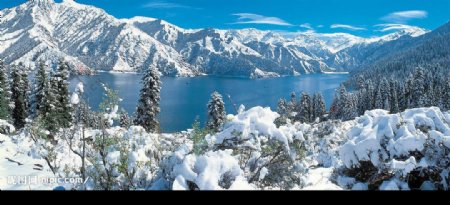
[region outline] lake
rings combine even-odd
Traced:
[[[189,129],[197,116],[203,124],[206,120],[206,107],[212,92],[217,91],[223,95],[227,113],[235,114],[236,110],[234,104],[238,107],[242,104],[249,108],[256,106],[270,107],[275,111],[279,99],[282,98],[290,99],[290,92],[296,92],[298,97],[302,91],[311,93],[322,92],[328,108],[332,102],[335,89],[348,78],[348,74],[313,74],[304,76],[261,79],[255,79],[207,76],[188,78],[162,77],[161,104],[161,108],[160,119],[162,131],[167,133],[180,131]],[[104,93],[101,83],[105,84],[117,91],[123,100],[120,106],[132,115],[135,111],[139,95],[141,74],[131,73],[116,73],[102,72],[97,75],[91,76],[73,76],[70,80],[70,91],[73,92],[78,82],[83,82],[90,106],[96,111],[99,105],[102,100]]]

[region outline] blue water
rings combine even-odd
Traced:
[[[334,90],[349,77],[344,74],[313,74],[296,77],[290,77],[263,79],[229,78],[207,76],[203,77],[185,78],[163,77],[162,80],[163,84],[161,92],[161,106],[160,121],[163,132],[175,132],[189,129],[197,116],[203,124],[206,119],[206,106],[212,92],[217,91],[223,95],[227,113],[236,113],[234,103],[238,108],[241,103],[248,108],[256,106],[270,107],[274,110],[276,110],[278,100],[281,98],[289,99],[291,92],[299,93],[304,91],[309,93],[322,92],[328,108],[333,100]],[[104,94],[101,82],[116,90],[123,100],[120,106],[131,114],[135,113],[135,109],[138,99],[140,87],[140,75],[131,73],[99,73],[99,75],[91,76],[76,76],[71,78],[70,83],[70,89],[72,92],[79,81],[83,82],[85,87],[85,93],[92,108],[97,110]],[[227,97],[230,94],[231,100]]]

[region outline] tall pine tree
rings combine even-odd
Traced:
[[[41,60],[38,64],[38,68],[34,81],[32,100],[30,104],[30,108],[32,112],[32,115],[34,118],[39,116],[41,112],[43,106],[43,102],[45,95],[45,86],[47,86],[48,80],[48,76],[45,63]]]
[[[26,107],[26,90],[25,90],[22,72],[20,71],[18,66],[13,66],[11,75],[12,79],[11,90],[12,94],[11,98],[14,104],[13,110],[12,111],[12,115],[13,123],[16,128],[16,129],[20,129],[24,127],[26,123],[27,112]]]
[[[411,91],[412,99],[412,108],[416,108],[423,107],[427,104],[427,98],[425,88],[425,76],[424,71],[422,68],[418,68],[414,74],[413,76],[412,83],[412,93]]]
[[[397,94],[398,86],[398,82],[395,80],[391,80],[390,83],[390,112],[393,114],[400,112],[398,97],[398,92]]]
[[[160,132],[160,127],[159,122],[157,118],[160,111],[160,96],[161,84],[159,73],[156,69],[150,69],[145,71],[141,82],[143,87],[140,91],[140,96],[136,112],[136,117],[134,121],[134,124],[141,126],[149,132]]]
[[[297,119],[299,119],[300,122],[307,123],[311,122],[312,116],[312,105],[311,98],[309,94],[305,92],[304,91],[301,95],[299,110]]]
[[[0,119],[6,120],[10,120],[11,109],[10,108],[10,91],[8,77],[6,66],[3,62],[4,61],[0,60],[0,97],[1,95],[0,102]]]
[[[225,104],[224,103],[222,97],[218,92],[214,92],[211,96],[211,98],[207,106],[208,110],[208,121],[206,125],[208,130],[214,131],[215,132],[219,132],[221,127],[222,127],[225,122],[226,118]]]
[[[316,93],[313,98],[313,119],[311,120],[315,121],[318,117],[320,121],[326,113],[326,108],[324,99],[321,93]]]
[[[285,99],[280,99],[278,102],[277,108],[277,112],[280,116],[280,117],[276,119],[276,123],[279,126],[286,123],[290,113],[289,114],[288,108],[288,104]]]
[[[63,60],[59,60],[58,70],[54,76],[53,75],[52,84],[53,88],[52,89],[56,91],[56,110],[58,114],[57,118],[58,120],[58,124],[60,128],[68,128],[72,121],[72,107],[70,103],[70,97],[68,80],[69,76],[69,65]]]

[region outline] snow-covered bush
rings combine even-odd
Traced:
[[[15,132],[15,130],[14,126],[8,123],[7,121],[3,120],[0,119],[0,134],[11,134]]]
[[[284,126],[277,128],[273,121],[280,116],[268,108],[256,107],[234,116],[230,114],[222,132],[213,135],[209,134],[205,136],[206,145],[203,146],[202,152],[198,152],[194,141],[183,145],[164,160],[161,166],[163,179],[166,188],[183,189],[199,189],[203,190],[218,189],[289,189],[302,186],[302,176],[304,172],[304,167],[300,160],[306,155],[303,134],[298,128],[301,124]],[[205,183],[205,177],[214,180]]]
[[[399,114],[388,114],[387,111],[379,110],[367,111],[365,115],[356,119],[356,124],[347,134],[349,140],[340,149],[340,157],[343,163],[343,172],[354,177],[361,182],[367,183],[370,189],[396,189],[401,190],[426,188],[443,189],[448,190],[450,163],[450,120],[448,113],[442,113],[438,107],[411,109]]]
[[[134,189],[146,189],[150,184],[153,176],[157,169],[158,162],[161,157],[157,146],[158,136],[153,134],[146,133],[142,127],[132,127],[128,130],[116,127],[106,130],[106,133],[97,133],[93,135],[92,147],[87,154],[88,164],[86,174],[90,179],[89,189],[102,189],[106,190],[117,189],[127,190]]]

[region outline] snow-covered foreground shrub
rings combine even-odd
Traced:
[[[235,116],[229,115],[222,132],[212,135],[205,136],[206,145],[201,155],[196,154],[192,149],[196,144],[187,144],[181,147],[163,162],[162,168],[164,175],[164,184],[169,186],[165,188],[184,189],[198,189],[202,190],[219,189],[290,189],[302,186],[302,177],[305,170],[301,160],[305,154],[303,131],[300,124],[285,126],[277,128],[273,121],[280,116],[268,108],[256,107]]]
[[[443,113],[437,108],[427,108],[413,109],[397,114],[390,114],[382,110],[369,111],[357,119],[345,122],[337,121],[328,121],[311,124],[291,123],[278,127],[273,123],[280,116],[268,108],[256,107],[227,117],[227,121],[219,133],[211,133],[196,124],[192,130],[175,134],[152,134],[137,126],[94,129],[77,126],[51,134],[43,129],[37,122],[32,123],[17,134],[0,135],[0,152],[5,158],[0,157],[0,189],[28,189],[29,187],[7,185],[1,178],[16,174],[81,178],[88,183],[62,184],[47,186],[31,186],[38,189],[62,186],[66,189],[109,190],[119,189],[142,190],[168,189],[183,190],[228,190],[243,189],[247,190],[298,189],[352,189],[356,190],[379,189],[383,190],[448,189],[450,167],[450,112]],[[3,123],[9,130],[14,130],[13,126]]]
[[[357,181],[364,183],[371,189],[407,190],[412,189],[448,189],[450,165],[450,113],[442,113],[438,107],[427,108],[411,109],[399,114],[389,114],[385,111],[379,110],[367,111],[365,115],[356,119],[356,125],[347,133],[348,141],[340,149],[340,156],[344,165],[341,171],[345,174],[355,177]]]
[[[10,124],[4,120],[1,120],[0,118],[0,134],[11,134],[16,131],[15,130],[14,126]]]
[[[109,190],[121,189],[122,190],[136,190],[148,188],[151,184],[159,169],[158,164],[165,150],[169,150],[179,142],[172,137],[178,137],[175,135],[169,135],[149,134],[141,127],[132,126],[128,129],[117,127],[110,128],[103,130],[93,130],[87,129],[83,132],[77,129],[73,130],[72,129],[62,130],[55,136],[50,136],[47,132],[40,133],[36,130],[31,128],[16,136],[12,136],[12,139],[17,142],[17,147],[26,150],[31,157],[38,159],[44,159],[47,163],[50,170],[58,177],[81,178],[88,183],[82,184],[62,184],[66,189]]]

